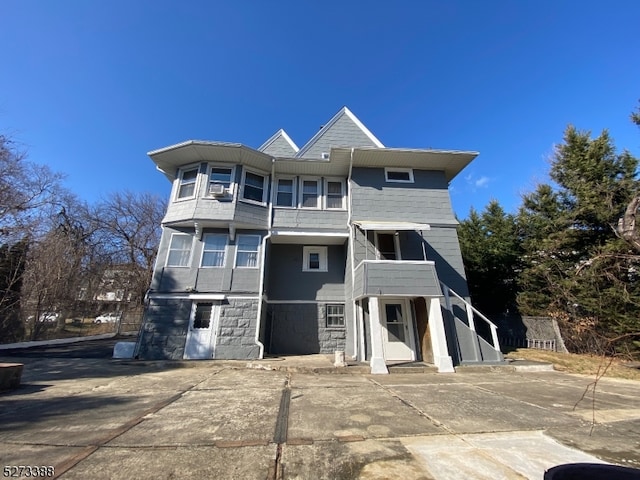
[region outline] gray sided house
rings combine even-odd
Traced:
[[[503,362],[495,326],[471,306],[448,188],[449,182],[477,156],[477,152],[386,148],[345,106],[300,149],[281,129],[256,150],[240,144],[205,141],[189,141],[150,152],[149,156],[173,186],[138,346],[137,354],[140,359],[256,359],[268,355],[331,353],[342,350],[352,360],[369,362],[373,373],[386,373],[388,363],[423,361],[436,365],[441,372],[452,372],[455,365]]]

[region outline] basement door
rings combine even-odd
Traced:
[[[186,340],[183,359],[212,359],[214,354],[215,335],[217,328],[219,313],[219,305],[209,302],[205,303],[194,303],[192,308]]]
[[[412,347],[413,343],[412,329],[410,327],[409,309],[406,300],[402,299],[396,300],[387,300],[381,301],[382,327],[383,345],[385,360],[400,361],[415,361],[415,354]]]

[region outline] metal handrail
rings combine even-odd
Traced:
[[[470,329],[475,332],[475,325],[473,317],[474,313],[488,324],[491,330],[491,332],[493,347],[496,351],[500,351],[500,346],[497,334],[497,326],[470,303],[441,281],[440,284],[443,289],[448,303],[448,295],[451,294],[460,300],[465,304]],[[451,305],[446,306],[451,310]]]

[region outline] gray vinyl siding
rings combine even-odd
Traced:
[[[393,183],[385,181],[384,168],[353,168],[351,185],[349,189],[352,203],[352,220],[403,221],[426,223],[444,223],[457,224],[451,205],[447,182],[443,172],[422,170],[414,170],[414,183]]]
[[[305,158],[320,159],[323,152],[330,152],[331,147],[347,146],[352,147],[368,147],[366,146],[376,147],[375,143],[345,114],[344,114],[319,137],[300,157]]]
[[[280,135],[269,145],[264,149],[263,148],[262,152],[275,157],[291,157],[295,156],[296,152],[291,145],[284,137]]]
[[[165,228],[162,237],[158,253],[158,263],[152,279],[151,289],[155,292],[184,292],[187,288],[192,288],[201,293],[209,292],[226,293],[257,293],[259,287],[260,271],[259,264],[257,268],[234,268],[236,253],[236,242],[228,239],[225,263],[225,267],[200,267],[203,247],[203,240],[196,240],[193,244],[190,267],[165,267],[169,247],[172,233],[187,233],[193,235],[193,229],[183,229]],[[266,231],[256,230],[236,230],[236,240],[241,234],[258,235],[262,238],[266,235]],[[212,233],[228,235],[228,230],[222,229],[205,229],[203,234]],[[259,261],[262,256],[259,252]]]
[[[328,272],[303,272],[303,245],[293,244],[272,244],[270,248],[269,275],[267,279],[267,295],[269,300],[282,300],[335,301],[344,302],[345,294],[344,286],[346,249],[344,245],[328,245]]]
[[[431,230],[423,232],[426,243],[427,259],[435,261],[437,273],[440,280],[463,297],[468,299],[469,295],[463,263],[456,228],[452,227],[432,227]]]
[[[434,265],[430,263],[374,262],[364,262],[356,268],[354,280],[354,296],[359,297],[384,295],[415,296],[441,296],[442,294],[436,273]]]
[[[293,208],[281,208],[275,207],[273,210],[273,228],[292,228],[310,230],[320,230],[324,229],[331,230],[343,230],[346,234],[347,226],[348,212],[340,210],[317,210]]]
[[[268,224],[268,214],[269,210],[267,205],[264,206],[251,204],[243,201],[238,201],[235,205],[235,210],[233,218],[233,221],[240,224],[251,225],[261,228],[267,228]],[[218,218],[216,217],[206,217],[209,218]]]

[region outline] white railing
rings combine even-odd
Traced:
[[[492,322],[483,314],[474,307],[466,300],[442,282],[440,282],[443,291],[446,307],[451,312],[453,312],[452,308],[451,299],[452,295],[464,303],[466,310],[468,325],[473,332],[477,334],[475,326],[474,314],[487,323],[491,330],[492,346],[496,351],[500,352],[500,345],[497,333],[497,326]]]

